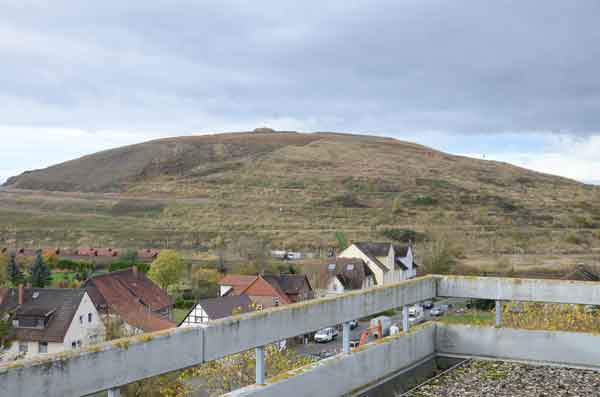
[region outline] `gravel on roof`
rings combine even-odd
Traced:
[[[546,396],[600,396],[600,373],[595,371],[549,366],[538,366],[506,362],[488,361],[471,361],[416,389],[407,394],[406,397],[452,396],[533,396],[537,397]]]

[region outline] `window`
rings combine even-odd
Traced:
[[[274,300],[274,306],[279,306],[280,302],[279,298],[277,297],[275,297]]]
[[[83,324],[83,321],[84,317],[85,316],[81,315],[79,317],[80,324]]]
[[[47,353],[48,351],[48,342],[44,342],[40,341],[39,343],[38,341],[38,353]]]
[[[28,351],[28,343],[19,342],[19,353],[21,353],[26,354]]]
[[[88,322],[91,323],[92,321],[92,313],[88,313]]]
[[[76,347],[76,342],[72,342],[72,343],[71,345],[74,350]]]
[[[83,345],[82,344],[81,340],[79,340],[75,343],[77,344],[77,348],[79,348]]]

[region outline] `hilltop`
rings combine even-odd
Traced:
[[[0,229],[5,228],[4,238],[9,239],[11,228],[21,230],[25,239],[38,240],[41,231],[52,227],[53,233],[42,234],[46,239],[80,243],[99,241],[116,245],[134,236],[138,244],[164,245],[165,237],[175,245],[187,249],[205,243],[216,235],[259,234],[275,245],[291,247],[324,247],[334,245],[333,231],[344,230],[350,239],[385,238],[384,229],[407,228],[421,231],[432,228],[444,228],[454,231],[467,252],[514,252],[517,246],[523,251],[587,251],[595,246],[594,230],[600,223],[600,189],[564,178],[532,171],[504,163],[451,155],[423,146],[390,138],[336,133],[296,133],[259,129],[252,132],[189,136],[156,140],[97,153],[40,170],[27,172],[9,179],[1,192]]]

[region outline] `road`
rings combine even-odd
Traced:
[[[341,326],[338,327],[339,334],[337,338],[330,342],[324,343],[319,343],[311,342],[305,345],[298,345],[293,348],[300,354],[321,355],[322,358],[342,352],[342,335]],[[454,308],[465,305],[469,299],[457,298],[443,298],[435,300],[435,305],[450,305]],[[369,320],[360,320],[358,326],[353,330],[351,330],[350,340],[358,340],[363,332],[369,327]],[[402,326],[402,315],[401,310],[397,310],[396,314],[391,316],[392,324],[397,324],[401,330]],[[428,310],[424,310],[424,320],[426,321],[431,319],[431,317]]]

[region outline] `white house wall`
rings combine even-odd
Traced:
[[[330,279],[327,286],[327,291],[330,293],[343,293],[345,292],[345,288],[336,276],[334,276],[330,278]]]
[[[64,349],[72,349],[72,343],[74,342],[81,341],[81,346],[84,346],[97,343],[104,341],[106,330],[101,318],[87,292],[82,299],[64,338]],[[87,320],[90,313],[92,315],[91,322]],[[82,323],[80,320],[82,318]]]
[[[194,308],[181,324],[179,327],[193,327],[198,326],[209,321],[207,313],[203,309],[198,303]],[[198,318],[202,318],[204,320],[200,322],[194,320],[194,316]]]
[[[367,265],[373,274],[378,285],[384,285],[384,271],[356,246],[352,244],[338,255],[338,257],[343,258],[359,258],[363,260]]]

